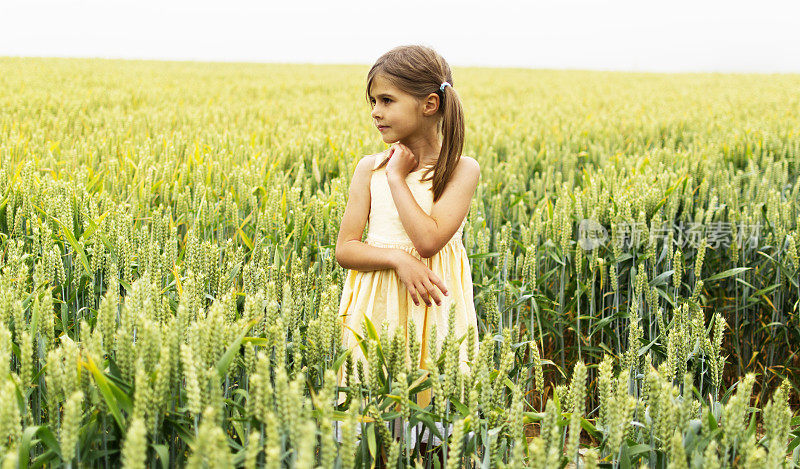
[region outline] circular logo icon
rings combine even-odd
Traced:
[[[587,219],[582,219],[579,225],[578,232],[578,243],[582,249],[589,251],[605,244],[608,238],[608,231],[604,226],[595,220]]]

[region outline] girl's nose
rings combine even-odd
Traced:
[[[378,110],[377,105],[376,107],[372,109],[371,114],[372,118],[375,118],[380,115],[379,111]]]

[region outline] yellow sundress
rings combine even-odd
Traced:
[[[451,302],[455,302],[455,336],[461,337],[473,326],[477,343],[477,319],[473,301],[473,287],[469,259],[462,241],[462,231],[466,221],[466,216],[457,231],[444,247],[430,258],[422,258],[405,231],[389,188],[385,166],[371,174],[370,187],[371,200],[366,245],[400,249],[419,259],[445,282],[449,295],[441,295],[443,305],[437,306],[431,297],[432,306],[428,307],[421,298],[419,306],[415,305],[410,294],[394,269],[367,271],[347,270],[338,313],[343,325],[343,345],[351,350],[354,361],[365,359],[352,330],[362,335],[361,323],[367,315],[379,332],[383,321],[388,321],[390,332],[401,326],[408,341],[408,320],[415,321],[417,339],[421,345],[420,357],[411,357],[412,364],[424,370],[428,354],[428,341],[432,325],[436,324],[438,350],[448,332],[448,316]],[[406,182],[415,200],[426,214],[430,214],[433,204],[432,180],[420,181],[426,167],[407,174]],[[467,371],[467,338],[461,344],[459,366],[462,371]],[[424,408],[430,401],[430,389],[418,394],[418,404]],[[374,169],[385,159],[381,153],[375,157]],[[339,385],[343,385],[343,365],[338,374]],[[339,403],[343,402],[345,397],[343,392],[339,397]],[[357,373],[353,377],[357,382]]]

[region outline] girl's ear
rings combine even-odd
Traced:
[[[435,93],[430,93],[425,99],[423,103],[423,114],[426,116],[432,116],[436,114],[439,109],[440,105],[440,100],[439,96]]]

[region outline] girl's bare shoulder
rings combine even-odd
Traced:
[[[480,168],[478,161],[474,158],[470,156],[464,155],[460,156],[460,161],[464,162],[470,167],[476,168]]]
[[[383,160],[383,158],[387,155],[385,151],[376,154],[364,156],[358,162],[354,171],[353,178],[353,183],[366,187],[369,185],[373,171]]]
[[[459,160],[457,168],[459,170],[475,177],[475,175],[480,176],[480,166],[476,159],[466,155],[462,155]]]
[[[362,171],[363,172],[369,172],[380,164],[387,155],[387,151],[383,151],[375,154],[364,156],[359,161],[356,168],[356,172]]]

